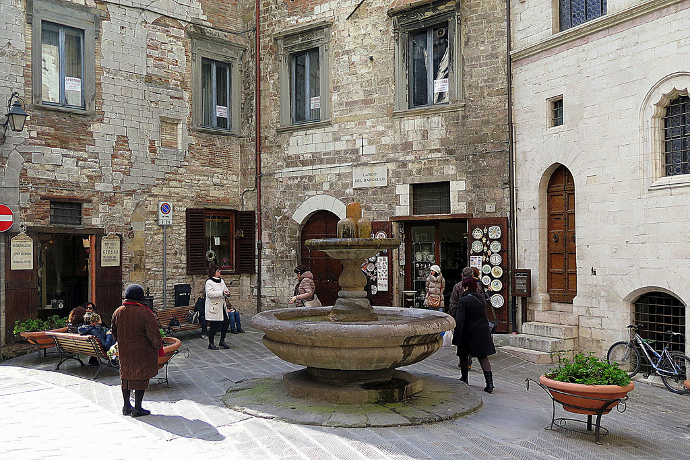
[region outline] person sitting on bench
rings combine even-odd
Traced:
[[[115,341],[110,330],[106,330],[102,325],[102,321],[100,315],[96,313],[88,313],[84,315],[85,325],[79,326],[78,331],[80,335],[92,335],[96,337],[103,347],[104,351],[108,351]]]

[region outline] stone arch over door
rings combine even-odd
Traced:
[[[575,189],[573,177],[569,170],[565,166],[561,165],[554,170],[549,179],[546,192],[547,214],[547,291],[552,302],[572,303],[577,293],[576,238],[575,231]]]

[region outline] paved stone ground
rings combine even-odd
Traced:
[[[547,367],[527,363],[500,351],[491,358],[497,389],[491,396],[482,392],[483,378],[477,370],[470,372],[470,385],[484,399],[481,409],[461,419],[417,426],[378,428],[342,428],[296,425],[239,413],[224,406],[221,400],[227,388],[245,380],[273,376],[301,368],[277,359],[261,343],[261,332],[249,329],[245,334],[229,335],[230,350],[211,351],[193,331],[179,334],[184,352],[173,359],[169,368],[170,386],[155,383],[146,394],[145,405],[154,415],[136,419],[120,415],[122,403],[117,372],[106,368],[97,381],[91,380],[95,368],[68,362],[58,371],[53,370],[58,360],[54,350],[45,358],[32,354],[8,360],[0,368],[0,459],[70,459],[83,456],[105,459],[325,459],[391,459],[530,459],[690,459],[690,395],[675,395],[663,388],[638,381],[624,413],[613,412],[603,417],[603,425],[611,431],[598,446],[591,435],[544,430],[550,423],[551,401],[536,385],[526,392],[524,378],[537,378]],[[445,347],[425,361],[402,369],[407,371],[456,378],[460,375],[453,349]],[[506,336],[496,336],[497,343],[506,341]]]

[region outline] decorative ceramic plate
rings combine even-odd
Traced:
[[[495,266],[491,268],[491,275],[495,278],[501,278],[503,274],[503,271],[501,267],[499,266]]]
[[[491,282],[491,278],[487,275],[486,275],[482,277],[481,280],[484,285],[489,286]]]
[[[424,257],[424,256],[421,252],[417,252],[415,255],[415,259],[418,261],[422,261]]]
[[[370,286],[370,290],[372,295],[375,295],[378,291],[377,285],[374,284]]]
[[[488,232],[489,238],[493,239],[497,239],[501,237],[501,230],[500,226],[493,226],[489,227]]]
[[[432,253],[429,254],[428,253],[426,257],[427,261],[432,262],[434,261],[434,254]]]
[[[385,231],[378,231],[375,236],[377,238],[387,238],[387,235]]]
[[[476,228],[472,231],[472,235],[474,239],[481,239],[483,235],[483,232],[481,228]]]
[[[491,266],[487,264],[482,266],[482,271],[484,274],[489,274],[491,271]]]
[[[489,246],[490,250],[494,253],[498,253],[501,249],[501,243],[498,241],[492,241]]]
[[[502,287],[502,283],[500,280],[496,279],[495,279],[491,282],[491,286],[492,290],[496,292],[501,291]]]
[[[372,256],[371,258],[370,256],[368,260],[371,262],[376,262],[376,256]]]
[[[368,263],[367,266],[367,271],[369,272],[373,272],[375,268],[375,265],[372,263]]]
[[[481,241],[479,240],[477,240],[473,242],[471,248],[473,253],[481,253],[483,250],[483,245]]]
[[[493,265],[500,265],[502,261],[502,256],[501,258],[500,254],[492,254],[490,257],[490,263]]]
[[[504,304],[504,299],[502,295],[498,294],[493,294],[490,298],[491,305],[496,308],[501,308]]]

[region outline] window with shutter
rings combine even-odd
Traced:
[[[255,273],[255,213],[252,211],[237,211],[236,254],[236,271],[239,273]]]

